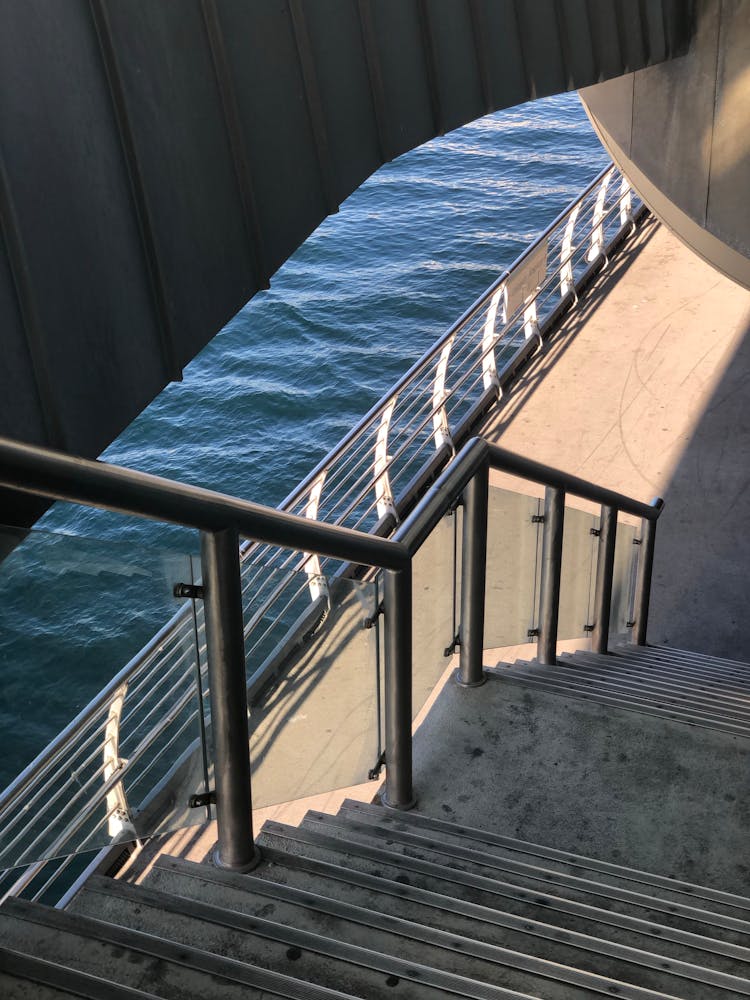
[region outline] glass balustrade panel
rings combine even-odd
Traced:
[[[0,667],[3,676],[0,738],[3,787],[9,785],[0,805],[0,870],[82,852],[206,821],[208,810],[190,808],[189,797],[208,790],[211,774],[210,754],[203,748],[203,697],[207,674],[200,626],[194,613],[194,601],[175,597],[175,585],[195,583],[196,565],[187,554],[37,530],[28,532],[0,528]],[[29,764],[23,778],[15,776]]]
[[[327,581],[313,573],[263,569],[256,564],[253,569],[243,568],[243,579],[255,580],[245,604],[250,744],[254,809],[282,803],[368,781],[368,772],[375,767],[380,753],[379,742],[377,584],[338,577]]]
[[[412,619],[413,662],[412,717],[416,718],[451,663],[454,649],[454,638],[457,630],[455,600],[460,544],[461,518],[454,513],[442,518],[415,556],[412,563],[413,615]]]
[[[588,645],[588,638],[593,619],[593,607],[598,541],[599,516],[571,506],[565,506],[558,626],[558,640],[580,639],[587,640],[582,645]]]
[[[533,641],[533,631],[536,627],[541,546],[540,518],[544,503],[537,497],[490,485],[488,502],[487,561],[485,612],[484,647],[490,649],[521,645]]]
[[[610,641],[617,640],[624,642],[632,641],[632,625],[628,625],[633,619],[635,588],[639,554],[641,549],[635,542],[640,536],[640,526],[625,520],[620,520],[617,525],[610,620]]]

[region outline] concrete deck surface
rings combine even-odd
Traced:
[[[597,282],[585,300],[515,386],[504,408],[490,415],[485,431],[488,437],[510,449],[645,501],[661,494],[667,503],[658,528],[649,641],[750,661],[750,615],[746,614],[750,564],[750,412],[746,399],[750,382],[750,294],[705,264],[657,222],[649,221]]]
[[[471,690],[448,684],[416,737],[414,775],[419,812],[536,843],[741,894],[750,893],[749,809],[750,740],[524,687],[490,672],[486,684]]]

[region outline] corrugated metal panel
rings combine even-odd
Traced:
[[[54,445],[89,456],[98,454],[269,278],[310,232],[383,162],[491,110],[609,77],[683,51],[688,41],[687,5],[669,2],[623,3],[619,0],[540,0],[534,3],[488,0],[193,0],[165,3],[139,0],[5,0],[0,11],[0,142],[2,150],[1,203],[4,259],[0,265],[0,315],[3,343],[1,434]]]

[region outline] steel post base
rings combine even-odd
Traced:
[[[483,671],[481,678],[469,681],[462,680],[460,669],[456,669],[453,675],[454,682],[459,686],[465,688],[475,688],[484,685],[487,679],[487,674]]]
[[[233,872],[241,874],[247,873],[257,868],[263,858],[262,850],[255,844],[252,857],[249,861],[242,865],[233,865],[224,863],[221,858],[219,851],[219,846],[215,847],[211,854],[211,861],[214,866],[222,870]]]
[[[394,804],[389,801],[384,790],[384,792],[380,794],[380,803],[384,808],[395,811],[408,811],[414,808],[417,804],[417,798],[413,797],[407,802],[403,804]]]

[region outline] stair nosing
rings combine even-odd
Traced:
[[[0,945],[0,970],[26,982],[57,988],[73,996],[86,998],[86,1000],[160,1000],[156,995],[128,985],[116,983],[70,967],[51,962],[41,957]],[[67,986],[58,982],[60,976],[69,981]]]
[[[650,684],[633,680],[625,675],[607,676],[606,671],[567,661],[559,666],[515,665],[508,670],[509,676],[535,677],[573,685],[582,685],[617,696],[622,692],[625,697],[632,695],[633,700],[654,701],[694,717],[737,727],[746,726],[750,734],[750,713],[720,704],[719,699],[710,700],[697,698],[690,695],[682,696],[671,691],[660,689],[658,684]]]
[[[493,985],[398,958],[311,932],[199,901],[172,893],[163,893],[141,885],[135,885],[116,880],[95,876],[91,879],[92,885],[83,890],[126,899],[196,920],[203,920],[235,930],[246,929],[265,939],[292,946],[377,972],[395,975],[402,979],[478,1000],[489,1000],[493,997],[515,1000],[541,1000],[541,998],[506,987]]]
[[[728,700],[744,701],[750,691],[750,678],[747,684],[730,683],[709,673],[696,672],[680,664],[676,665],[665,661],[656,663],[650,659],[642,660],[620,655],[596,654],[586,651],[578,651],[574,653],[560,653],[557,662],[562,666],[576,665],[584,669],[597,664],[614,675],[627,673],[653,679],[660,683],[685,683],[698,690],[708,687],[717,692],[717,697]]]
[[[664,690],[666,697],[675,697],[684,702],[692,701],[709,706],[719,706],[740,717],[750,718],[750,710],[743,707],[750,695],[750,684],[744,694],[726,695],[722,693],[705,690],[706,684],[699,688],[690,681],[675,674],[653,674],[645,670],[639,670],[630,665],[629,661],[614,659],[609,664],[594,656],[580,656],[576,654],[569,657],[561,658],[554,669],[590,675],[609,683],[632,683],[638,688],[654,690]],[[544,670],[548,669],[550,665],[545,665]]]
[[[343,853],[348,852],[362,858],[435,877],[441,880],[479,889],[490,894],[583,919],[594,920],[607,926],[631,930],[644,936],[696,948],[727,957],[744,959],[744,955],[738,956],[734,950],[740,948],[744,953],[747,949],[742,946],[703,934],[663,925],[643,918],[604,909],[548,893],[534,893],[513,884],[462,871],[358,842],[343,842],[339,837],[314,829],[289,826],[270,820],[264,824],[263,831],[291,841]]]
[[[614,941],[499,910],[406,884],[381,876],[374,876],[345,867],[272,848],[263,847],[264,858],[270,862],[289,869],[295,869],[387,896],[408,900],[437,912],[450,908],[468,919],[501,927],[524,936],[530,936],[578,951],[589,952],[626,963],[701,982],[710,982],[699,974],[708,970],[709,976],[714,972],[703,965]],[[198,878],[203,877],[200,865],[178,859],[164,859],[168,864],[155,866],[178,871]],[[744,957],[737,955],[731,957],[750,966],[750,949],[731,946],[747,953]],[[270,885],[279,884],[269,877]]]
[[[325,896],[320,893],[248,875],[239,875],[193,864],[188,862],[183,866],[156,866],[168,871],[175,871],[188,878],[207,881],[260,895],[264,898],[280,900],[296,906],[398,937],[402,937],[442,950],[468,956],[487,963],[505,967],[523,973],[612,996],[614,984],[618,996],[656,1000],[664,995],[662,991],[632,983],[504,946],[475,940],[457,932],[447,932],[433,926]],[[743,979],[731,974],[660,957],[661,965],[630,961],[645,968],[661,972],[664,976],[705,982],[709,985],[729,989],[742,984]],[[705,972],[705,978],[695,980],[695,972]],[[461,941],[461,947],[456,947],[451,941]]]
[[[309,987],[316,989],[319,1000],[357,1000],[349,994],[296,979],[285,974],[258,967],[188,945],[175,943],[170,939],[86,915],[13,898],[4,901],[0,916],[4,911],[16,919],[39,924],[83,938],[90,937],[103,942],[144,954],[208,975],[212,975],[293,999],[304,1000],[316,1000]],[[114,883],[118,880],[93,875],[88,882],[95,884],[100,880]],[[80,892],[97,891],[87,886]],[[192,961],[184,960],[188,953]],[[213,969],[205,967],[206,960]]]
[[[526,684],[531,685],[554,694],[562,694],[571,698],[648,716],[664,719],[679,725],[690,726],[744,739],[750,738],[750,729],[746,730],[740,727],[724,724],[719,720],[711,724],[699,717],[660,708],[655,704],[611,697],[607,695],[598,696],[594,693],[579,690],[521,674],[513,676],[510,669],[503,672],[493,671],[504,682],[522,686]]]
[[[674,902],[667,903],[659,898],[640,893],[542,868],[493,856],[488,857],[475,850],[455,845],[444,845],[444,849],[415,834],[395,830],[395,840],[399,837],[404,845],[432,851],[438,854],[445,854],[501,871],[507,871],[536,880],[588,893],[595,896],[611,899],[659,912],[663,912],[689,920],[743,933],[750,934],[750,922]],[[312,821],[340,827],[344,824],[336,824],[336,818],[311,810],[308,814]],[[376,836],[387,835],[391,831],[378,831],[377,827],[370,825],[362,832],[366,837],[371,829],[377,831]],[[493,860],[502,862],[506,867],[491,864]],[[412,843],[403,841],[403,837],[412,838]],[[355,824],[345,823],[349,829],[353,829]]]
[[[340,805],[342,810],[360,815],[375,817],[379,810],[385,825],[396,822],[430,828],[490,845],[505,848],[607,874],[641,884],[652,885],[693,898],[701,898],[736,907],[750,910],[750,898],[682,880],[676,880],[652,872],[631,868],[546,846],[524,841],[461,824],[457,824],[414,811],[406,811],[396,817],[378,805],[347,799]]]

